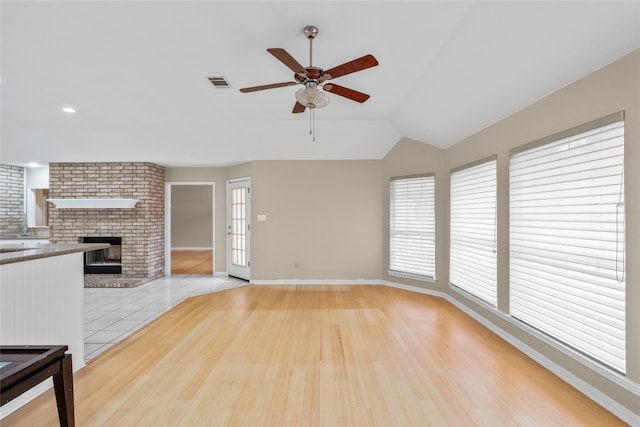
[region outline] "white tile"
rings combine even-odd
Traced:
[[[136,288],[85,288],[85,360],[88,361],[150,322],[190,296],[200,295],[247,285],[245,281],[219,277],[191,275],[167,276],[144,284]]]
[[[93,344],[100,343],[105,344],[113,342],[119,337],[123,334],[123,331],[119,331],[117,330],[113,331],[109,330],[101,330],[92,335],[85,339],[85,344]]]
[[[126,320],[122,319],[124,320],[119,320],[104,329],[110,331],[128,331],[140,326],[141,321],[137,320]]]
[[[99,343],[85,343],[84,347],[85,353],[85,359],[87,359],[87,355],[88,356],[95,352],[99,349],[105,346],[105,344]]]
[[[85,330],[89,330],[94,331],[102,330],[116,322],[118,320],[110,319],[105,320],[99,319],[95,320],[93,320],[87,323],[85,323]]]
[[[139,312],[134,312],[128,315],[123,319],[128,320],[135,320],[144,321],[155,318],[159,315],[163,313],[163,311],[137,311]]]

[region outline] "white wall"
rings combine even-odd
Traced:
[[[25,170],[26,187],[43,188],[49,188],[49,167],[26,167]]]

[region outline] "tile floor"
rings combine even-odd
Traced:
[[[245,281],[226,277],[214,277],[210,275],[174,275],[160,278],[149,282],[135,288],[85,288],[85,361],[89,361],[107,349],[150,322],[157,317],[189,297],[243,286],[249,284]]]

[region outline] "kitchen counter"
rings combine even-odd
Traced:
[[[0,237],[0,243],[4,243],[4,241],[28,241],[32,240],[47,241],[49,237],[47,236],[49,235],[26,235],[8,236],[4,236]]]
[[[57,244],[37,243],[26,241],[22,243],[11,243],[3,244],[0,239],[0,265],[56,256],[80,252],[84,252],[106,248],[110,246],[108,243],[88,243],[66,244]]]
[[[111,245],[104,243],[51,244],[31,241],[4,243],[0,240],[0,345],[67,345],[72,356],[74,372],[84,367],[84,252],[106,248]],[[0,419],[52,386],[48,379],[0,408]]]

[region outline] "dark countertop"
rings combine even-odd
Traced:
[[[37,230],[39,231],[31,231],[23,233],[10,233],[4,232],[0,233],[0,243],[1,245],[3,240],[49,240],[49,234],[48,230],[44,231]]]
[[[0,237],[0,243],[1,245],[3,241],[13,241],[18,240],[22,241],[39,240],[48,240],[50,236],[37,236],[31,235],[29,236],[13,236],[15,237],[8,236],[4,236]]]
[[[27,242],[20,244],[2,244],[0,241],[0,265],[62,255],[79,252],[85,252],[109,247],[110,245],[106,243],[88,243],[66,244],[40,244]]]

